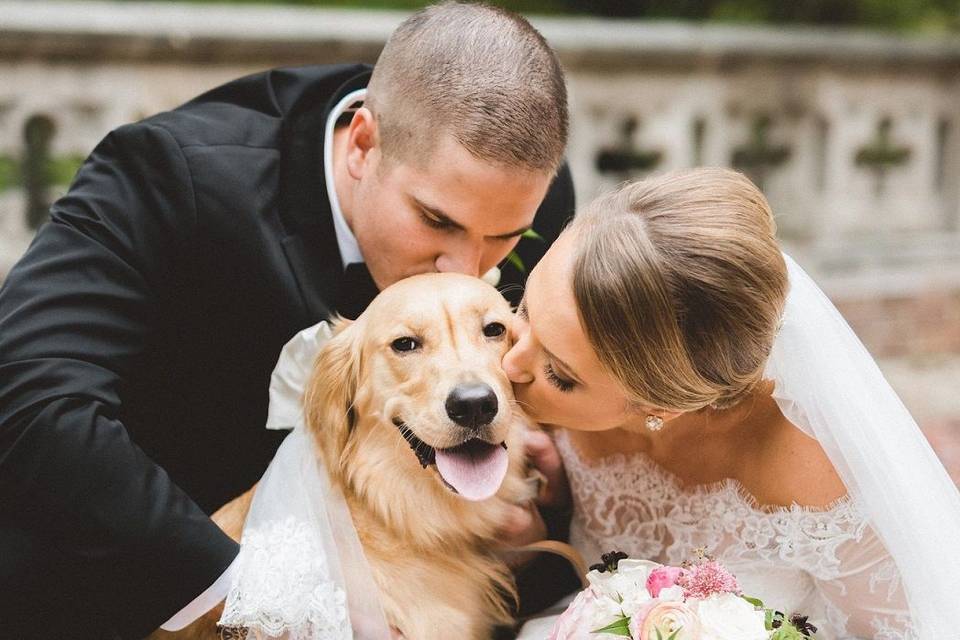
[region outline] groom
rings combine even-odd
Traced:
[[[167,113],[116,129],[97,146],[0,292],[0,616],[10,637],[136,638],[174,617],[175,628],[223,599],[237,547],[206,515],[257,481],[284,435],[264,430],[269,376],[282,345],[299,330],[337,313],[355,317],[379,289],[416,272],[451,271],[480,275],[504,259],[530,227],[551,241],[573,209],[572,184],[562,161],[567,132],[566,93],[560,64],[541,36],[522,17],[491,7],[443,3],[414,14],[393,33],[376,66],[346,65],[274,70],[235,80]],[[544,248],[534,246],[525,258],[530,268]]]

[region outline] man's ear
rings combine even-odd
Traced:
[[[367,107],[360,107],[354,114],[349,126],[347,138],[346,163],[348,172],[353,179],[358,180],[373,168],[371,161],[380,153],[378,125],[375,116]]]
[[[353,406],[360,375],[361,355],[360,327],[350,320],[340,318],[334,322],[334,336],[322,348],[315,362],[312,375],[304,394],[304,413],[307,427],[320,447],[328,470],[332,474],[339,476],[343,462],[343,453],[354,425]]]

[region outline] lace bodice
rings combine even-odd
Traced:
[[[636,557],[675,565],[692,558],[699,547],[735,572],[745,593],[757,595],[778,608],[805,613],[819,628],[818,639],[873,638],[877,640],[909,640],[915,638],[909,623],[909,615],[896,567],[852,499],[843,498],[827,508],[815,510],[795,505],[788,508],[763,508],[735,479],[685,490],[678,479],[641,453],[619,454],[592,461],[582,460],[564,431],[555,436],[574,494],[574,511],[571,526],[571,542],[589,562],[614,548]]]

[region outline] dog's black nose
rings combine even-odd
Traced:
[[[477,429],[490,423],[496,415],[498,410],[498,401],[495,393],[488,385],[481,383],[467,383],[458,385],[453,389],[446,399],[445,406],[448,416],[459,425],[471,429]]]

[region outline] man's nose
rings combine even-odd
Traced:
[[[532,382],[534,378],[530,369],[531,354],[532,348],[527,324],[517,318],[513,326],[514,344],[502,358],[502,368],[511,382],[520,384]]]
[[[483,246],[473,243],[463,243],[455,249],[440,255],[436,260],[435,265],[438,272],[449,272],[460,273],[476,277],[480,276],[481,264],[483,257]]]

